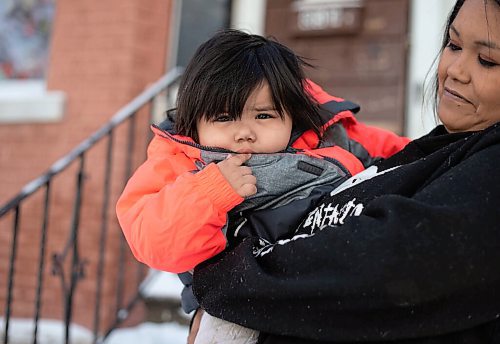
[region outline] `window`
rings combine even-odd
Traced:
[[[174,48],[171,64],[185,67],[200,44],[210,38],[216,31],[229,26],[230,12],[230,0],[224,0],[208,1],[202,0],[184,0],[176,2],[176,15],[178,28],[174,28],[178,34],[176,45]]]
[[[55,8],[55,0],[1,0],[0,5],[0,122],[40,121],[55,120],[60,118],[62,114],[62,106],[65,96],[60,92],[47,92],[45,86],[45,74],[47,67],[51,31]]]
[[[53,0],[46,0],[18,1],[13,0],[0,3],[0,78],[5,79],[39,79],[44,77],[45,69],[47,63],[48,47],[54,9]]]

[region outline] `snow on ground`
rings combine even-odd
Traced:
[[[55,344],[64,343],[65,333],[65,323],[59,320],[41,319],[38,324],[37,338],[37,342],[41,344]],[[9,331],[8,344],[24,344],[33,342],[34,326],[33,319],[11,318],[9,322]],[[93,342],[93,335],[91,331],[79,325],[74,324],[70,326],[70,344],[88,344]],[[0,317],[0,335],[3,341],[4,336],[5,326],[4,319]]]
[[[185,344],[187,339],[188,331],[188,327],[174,323],[156,323],[146,322],[134,327],[115,329],[106,340],[104,344]],[[180,299],[182,284],[176,275],[157,271],[151,270],[149,275],[144,284],[144,290],[143,295],[146,297]],[[64,343],[64,322],[58,320],[44,319],[40,319],[38,326],[38,338],[37,342],[40,344],[55,344]],[[24,344],[33,342],[34,324],[32,319],[11,318],[9,322],[9,344]],[[91,344],[93,340],[93,333],[88,329],[79,325],[73,324],[70,329],[70,344]],[[4,330],[5,328],[4,319],[0,316],[0,338],[4,339]]]
[[[113,331],[104,343],[107,344],[185,344],[187,339],[188,331],[188,327],[173,323],[167,323],[159,324],[146,322],[134,327],[117,329]],[[37,343],[42,344],[64,344],[64,323],[58,320],[49,320],[43,319],[39,322],[37,339]],[[24,319],[14,318],[9,323],[9,333],[8,344],[24,344],[33,343],[33,338],[34,328],[32,319]],[[70,329],[70,344],[89,344],[93,343],[93,336],[92,332],[85,328],[77,325],[72,325]],[[0,338],[4,338],[3,334],[4,326],[3,319],[0,318]]]
[[[183,286],[180,280],[176,274],[164,272],[156,270],[150,269],[148,276],[145,281],[143,286],[144,288],[142,294],[147,297],[164,298],[171,298],[180,299],[181,292],[183,288]]]
[[[130,328],[118,329],[112,332],[105,342],[105,344],[187,344],[188,327],[173,323],[158,324],[152,323],[143,323],[136,327]]]
[[[188,331],[188,327],[180,325],[176,323],[165,323],[161,324],[151,323],[144,323],[132,328],[115,329],[104,343],[107,344],[185,344],[187,339]],[[143,297],[156,298],[180,299],[180,297],[183,286],[176,274],[168,273],[155,270],[150,270],[149,274],[143,286],[144,288],[142,293]]]

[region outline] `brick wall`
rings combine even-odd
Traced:
[[[88,0],[84,1],[58,0],[52,38],[49,70],[47,80],[48,89],[65,91],[67,99],[64,118],[59,123],[0,125],[0,205],[17,192],[23,185],[43,172],[53,163],[101,126],[120,108],[165,73],[171,10],[171,0],[106,0]],[[99,245],[101,241],[100,226],[106,145],[103,141],[86,157],[84,199],[80,228],[79,254],[85,263],[85,275],[78,285],[74,305],[75,311],[74,320],[91,329],[95,302],[95,290]],[[125,175],[124,164],[127,154],[134,154],[133,161],[137,165],[144,157],[148,119],[146,112],[139,114],[137,125],[141,136],[133,152],[128,151],[126,145],[126,128],[120,129],[114,136],[114,148],[111,206],[107,211],[109,218],[104,274],[102,323],[100,329],[109,324],[117,306],[117,289],[125,287],[124,294],[130,294],[136,286],[137,275],[132,258],[126,248],[125,253],[129,263],[126,267],[127,279],[118,283],[116,269],[120,251],[121,232],[117,226],[113,210],[116,199],[124,184]],[[42,309],[42,317],[62,319],[62,278],[51,274],[51,255],[62,252],[68,240],[75,186],[74,175],[66,173],[54,181],[50,196],[52,200],[49,222]],[[34,313],[34,291],[39,251],[43,193],[23,205],[14,291],[13,317],[32,317]],[[1,220],[0,243],[0,310],[5,306],[6,277],[12,234],[9,229],[12,221],[11,217]],[[68,173],[76,170],[77,165],[69,167]]]

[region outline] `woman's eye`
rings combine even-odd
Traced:
[[[457,51],[462,49],[457,45],[453,43],[450,41],[449,41],[446,47],[453,51]]]
[[[483,58],[480,56],[478,56],[479,63],[483,66],[489,68],[497,66],[498,64],[489,60],[487,60]]]

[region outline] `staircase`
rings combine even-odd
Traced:
[[[114,215],[114,205],[121,190],[133,171],[145,159],[145,148],[151,137],[149,124],[157,120],[175,98],[177,83],[182,73],[182,69],[174,69],[162,77],[112,116],[109,121],[65,156],[53,164],[45,173],[26,185],[17,195],[0,207],[0,340],[4,343],[19,343],[19,330],[13,325],[25,321],[29,325],[23,328],[23,343],[40,343],[44,341],[41,335],[43,324],[54,320],[62,323],[62,332],[58,341],[51,339],[51,343],[74,343],[75,328],[82,328],[88,331],[84,343],[103,343],[115,328],[139,322],[146,312],[142,299],[142,293],[149,283],[148,269],[132,257]],[[36,250],[22,249],[29,243],[37,242]],[[64,210],[70,203],[71,211]]]

